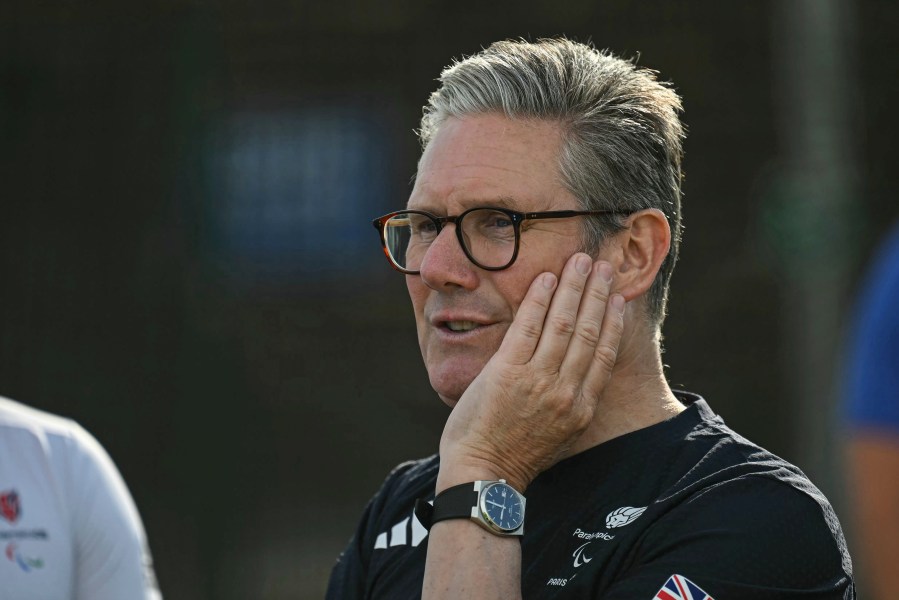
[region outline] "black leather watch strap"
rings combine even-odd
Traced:
[[[426,530],[430,530],[432,524],[433,508],[430,502],[422,498],[418,498],[415,502],[414,509],[414,515],[419,522]]]
[[[423,499],[417,499],[414,508],[414,513],[420,524],[430,531],[432,524],[442,520],[458,518],[471,518],[472,508],[477,504],[478,494],[475,490],[475,481],[448,488],[436,496],[433,505]]]
[[[470,482],[451,487],[443,491],[435,497],[431,524],[444,520],[458,518],[470,519],[472,515],[472,508],[476,506],[478,497],[474,482]]]

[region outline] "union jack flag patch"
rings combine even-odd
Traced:
[[[714,600],[712,597],[687,578],[676,574],[671,576],[653,598],[653,600]]]

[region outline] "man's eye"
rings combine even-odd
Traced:
[[[420,220],[412,221],[411,227],[413,234],[424,238],[433,237],[438,233],[438,226],[434,221],[427,219]]]
[[[487,224],[489,227],[496,228],[503,228],[512,227],[513,223],[508,217],[504,216],[495,216],[490,219]]]

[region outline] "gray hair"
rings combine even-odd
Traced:
[[[678,117],[682,109],[680,97],[666,84],[658,81],[655,72],[586,45],[565,39],[545,39],[532,43],[524,41],[501,41],[444,69],[440,77],[441,86],[429,98],[418,132],[423,149],[433,138],[446,118],[497,112],[511,118],[529,118],[559,121],[564,135],[559,167],[563,183],[587,210],[613,210],[629,213],[653,207],[664,212],[673,233],[670,249],[648,293],[647,312],[652,323],[660,326],[664,319],[670,278],[677,258],[681,234],[681,166],[684,129]],[[622,229],[622,217],[584,219],[583,247],[593,254],[608,234]]]

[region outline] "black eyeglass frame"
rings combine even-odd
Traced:
[[[630,212],[614,210],[599,210],[583,211],[573,210],[530,212],[522,212],[504,208],[492,207],[472,207],[458,215],[441,217],[425,211],[417,210],[405,210],[395,211],[374,219],[371,223],[379,232],[383,252],[394,269],[408,275],[417,275],[421,271],[406,269],[398,265],[392,257],[387,245],[385,230],[386,224],[391,218],[401,214],[417,214],[427,217],[435,224],[437,236],[441,232],[445,223],[452,223],[456,225],[455,231],[459,244],[467,258],[479,268],[489,271],[498,271],[506,269],[513,265],[518,255],[521,236],[521,224],[526,220],[551,219],[569,218],[579,216],[626,215]],[[489,267],[482,264],[473,257],[463,240],[461,223],[465,216],[477,210],[491,210],[503,213],[509,217],[514,229],[515,245],[513,253],[507,264],[499,267]]]

